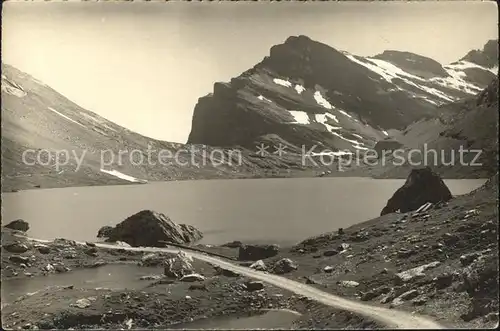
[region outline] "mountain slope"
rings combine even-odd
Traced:
[[[486,86],[485,79],[494,77],[492,68],[486,68],[466,60],[445,66],[431,59],[407,52],[388,51],[373,57],[361,57],[337,50],[304,36],[289,37],[284,43],[271,48],[270,55],[255,66],[227,83],[215,83],[213,93],[199,99],[194,111],[192,127],[188,143],[200,143],[215,146],[228,146],[241,145],[251,149],[264,135],[273,134],[295,146],[310,146],[315,144],[335,150],[364,151],[374,146],[376,142],[385,138],[391,129],[404,129],[407,125],[425,118],[438,118],[440,106],[480,92]],[[465,69],[479,70],[484,74],[466,75]]]

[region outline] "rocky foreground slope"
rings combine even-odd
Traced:
[[[458,328],[493,327],[498,324],[498,173],[482,187],[468,194],[432,203],[405,213],[392,213],[343,229],[339,229],[305,240],[290,248],[280,248],[276,245],[258,246],[235,242],[219,247],[196,245],[197,249],[224,255],[250,268],[287,277],[342,297],[432,317],[445,327]],[[293,309],[301,314],[290,328],[330,329],[335,328],[379,328],[383,326],[350,313],[333,309],[209,264],[194,261],[184,254],[143,253],[96,247],[93,243],[79,244],[69,240],[59,239],[43,244],[31,242],[24,237],[25,223],[19,221],[11,226],[2,228],[2,280],[21,278],[42,277],[55,273],[66,273],[83,268],[101,268],[110,263],[137,263],[138,267],[159,267],[159,273],[142,277],[145,285],[136,290],[78,287],[71,284],[43,290],[3,301],[2,312],[3,327],[42,328],[161,328],[175,325],[187,328],[190,323],[229,314],[258,314],[269,308]],[[4,291],[10,284],[3,282]]]

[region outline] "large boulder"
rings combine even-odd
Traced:
[[[239,255],[238,259],[242,261],[256,261],[276,256],[279,252],[279,245],[242,245],[239,249]]]
[[[192,263],[193,263],[193,258],[182,251],[180,251],[172,258],[170,258],[164,262],[164,273],[166,277],[173,278],[181,278],[186,275],[193,274],[194,270]]]
[[[29,223],[21,219],[19,219],[11,222],[4,226],[6,228],[13,229],[11,230],[16,230],[24,232],[27,232],[29,228]]]
[[[403,213],[416,210],[421,206],[428,202],[435,203],[447,201],[452,198],[452,194],[440,176],[434,172],[428,167],[413,169],[409,175],[404,185],[396,191],[392,197],[388,201],[386,205],[381,212],[382,215],[399,211]]]
[[[115,227],[110,229],[108,227],[104,227],[99,230],[98,236],[107,237],[107,241],[115,242],[120,241],[124,242],[134,247],[142,246],[157,247],[164,247],[166,242],[170,242],[178,244],[186,244],[195,242],[201,239],[203,235],[200,231],[191,225],[181,224],[176,224],[165,215],[151,210],[143,210],[129,217]]]

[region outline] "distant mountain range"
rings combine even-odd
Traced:
[[[213,93],[200,98],[194,110],[191,133],[186,145],[152,139],[133,132],[75,104],[45,84],[13,67],[2,63],[2,191],[41,187],[117,184],[163,180],[207,178],[235,178],[314,175],[329,168],[309,168],[301,162],[300,152],[305,147],[318,146],[339,154],[367,151],[383,140],[395,139],[407,147],[418,145],[424,141],[474,137],[474,144],[488,140],[495,146],[491,136],[494,131],[472,126],[480,118],[491,124],[498,113],[487,109],[495,108],[494,87],[489,87],[491,97],[482,92],[498,75],[498,41],[489,41],[482,50],[471,51],[458,61],[444,66],[434,60],[408,52],[390,51],[371,57],[361,57],[337,50],[304,36],[289,37],[283,44],[272,46],[269,56],[228,83],[215,83]],[[257,146],[285,146],[287,155],[259,154]],[[69,163],[59,167],[54,166],[55,152],[59,150],[71,151]],[[154,151],[162,150],[176,156],[176,162],[160,163]],[[361,167],[362,175],[389,175],[395,171],[386,168],[374,170]],[[221,152],[221,164],[205,163],[206,154]],[[425,137],[411,133],[431,126],[433,134]],[[241,151],[240,162],[229,162],[233,150]],[[137,150],[133,156],[125,154],[118,163],[118,152]],[[107,160],[113,153],[114,161],[102,166],[102,150]],[[154,162],[144,162],[148,150],[153,150]],[[30,165],[23,161],[23,152],[31,150],[27,160]],[[52,163],[47,159],[48,155],[41,150],[52,150]],[[484,101],[476,101],[480,92]],[[486,106],[485,100],[494,100]],[[137,164],[137,158],[144,160]]]

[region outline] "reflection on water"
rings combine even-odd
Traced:
[[[93,289],[99,287],[113,289],[138,289],[146,287],[150,282],[138,279],[142,276],[154,274],[160,274],[164,271],[160,268],[146,267],[140,267],[134,264],[109,264],[100,267],[76,270],[60,274],[52,274],[45,276],[4,280],[2,282],[2,303],[8,303],[27,293],[32,293],[50,286],[62,286],[73,285],[78,288]]]
[[[173,326],[169,326],[169,329],[226,329],[224,330],[233,329],[288,329],[292,328],[293,322],[297,320],[300,316],[298,313],[285,310],[271,310],[258,313],[243,315],[233,315],[207,319],[203,319],[188,323],[181,324]]]

